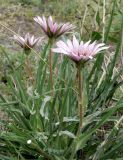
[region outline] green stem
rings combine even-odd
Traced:
[[[49,39],[49,43],[50,49],[49,47],[50,50],[49,55],[49,59],[50,73],[50,87],[52,91],[51,93],[53,96],[53,77],[52,64],[52,55],[51,48],[53,43],[53,39]]]
[[[79,63],[77,67],[78,71],[78,94],[79,92],[78,97],[78,102],[79,116],[80,122],[79,123],[79,127],[77,133],[77,135],[79,135],[83,126],[83,121],[84,111],[82,102],[83,100],[83,95],[82,94],[83,90],[82,87],[83,89],[82,81],[81,66]]]
[[[81,70],[81,64],[79,63],[75,64],[77,65],[77,78],[78,82],[77,80],[78,88],[78,110],[79,114],[78,112],[79,116],[79,126],[77,131],[76,136],[77,137],[80,135],[82,127],[83,127],[83,120],[84,114],[83,101],[82,103],[83,99],[83,93],[82,95],[83,91],[83,82]],[[72,160],[74,156],[75,152],[75,143],[77,142],[73,141],[73,143],[71,145],[70,149],[72,150],[71,155],[69,160]]]
[[[53,90],[53,79],[52,66],[52,53],[50,48],[49,59],[50,71],[50,82],[51,90]]]
[[[25,52],[23,51],[21,58],[21,63],[19,67],[20,69],[20,75],[22,75],[22,73],[25,61]]]

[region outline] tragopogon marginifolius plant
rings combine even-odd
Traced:
[[[0,158],[5,160],[16,159],[24,160],[28,159],[41,160],[98,160],[122,158],[123,145],[122,130],[122,119],[123,99],[121,95],[123,82],[122,79],[123,67],[120,65],[119,54],[121,50],[123,27],[123,18],[121,22],[120,30],[117,32],[112,26],[113,16],[119,5],[115,9],[115,4],[116,0],[114,0],[110,15],[108,10],[105,14],[105,6],[109,2],[103,3],[103,9],[99,10],[102,4],[96,8],[96,12],[92,19],[95,18],[93,27],[87,27],[82,24],[82,29],[85,28],[80,36],[80,28],[74,32],[73,40],[63,35],[71,31],[76,27],[69,23],[58,23],[53,20],[51,16],[47,18],[38,16],[34,18],[34,21],[39,24],[41,28],[48,38],[43,42],[27,33],[24,38],[19,36],[14,36],[14,40],[25,50],[34,51],[34,47],[39,41],[41,45],[41,49],[39,53],[33,52],[27,56],[27,52],[23,54],[15,52],[17,58],[12,59],[11,54],[6,51],[7,50],[0,46],[0,53],[6,55],[6,61],[11,70],[7,72],[6,95],[3,89],[0,93],[0,107],[9,114],[10,120],[8,123],[1,121],[0,122],[6,130],[0,132]],[[86,4],[84,16],[80,16],[79,20],[83,23],[88,19],[91,14],[89,9],[90,5]],[[110,40],[115,40],[111,36],[114,29],[116,32],[118,38],[114,45]],[[21,59],[23,60],[23,55],[26,61],[21,61],[25,63],[20,63]],[[109,49],[107,43],[112,47]],[[110,22],[105,24],[105,20]],[[120,10],[120,16],[123,17]],[[99,16],[103,14],[103,18]],[[108,16],[105,19],[104,15]],[[101,24],[97,26],[100,22]],[[32,82],[30,76],[33,80]]]

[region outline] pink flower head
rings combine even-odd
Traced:
[[[44,16],[40,17],[38,16],[33,19],[40,25],[42,29],[49,38],[56,38],[65,33],[69,31],[70,31],[75,28],[73,25],[68,22],[69,23],[60,24],[62,23],[58,24],[58,23],[53,21],[52,16],[49,16],[47,20]]]
[[[29,33],[27,33],[24,38],[20,36],[14,35],[14,38],[13,38],[22,48],[27,49],[33,48],[41,39],[39,38],[36,39],[33,35],[32,37]]]
[[[95,40],[92,44],[91,41],[89,41],[85,43],[83,41],[79,42],[76,38],[77,37],[73,36],[73,40],[72,41],[68,39],[66,43],[62,41],[61,40],[56,43],[57,47],[57,48],[52,49],[52,51],[58,53],[62,53],[66,55],[72,59],[73,61],[77,62],[81,61],[81,60],[85,62],[86,61],[93,58],[93,57],[101,51],[110,48],[104,45],[106,44],[102,43],[97,44]]]

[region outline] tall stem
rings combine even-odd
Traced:
[[[49,39],[49,43],[50,49],[49,47],[50,50],[49,55],[49,59],[50,73],[50,87],[52,91],[51,93],[53,96],[53,78],[52,65],[52,55],[51,48],[53,43],[53,39]]]
[[[52,67],[52,54],[51,49],[50,47],[49,59],[50,71],[50,85],[52,91],[53,89],[53,80]]]
[[[82,80],[81,67],[79,63],[77,67],[78,71],[78,94],[79,92],[78,97],[78,102],[79,116],[80,122],[79,123],[79,127],[77,133],[77,135],[80,133],[83,126],[83,119],[84,111],[82,102],[83,100],[82,91],[83,93],[83,87],[82,82],[83,84]]]
[[[34,83],[33,74],[32,73],[32,69],[28,58],[29,58],[28,56],[25,62],[25,66],[26,72],[28,75],[29,79],[32,83],[33,85]]]
[[[76,136],[79,136],[81,132],[81,130],[83,126],[83,120],[84,114],[83,101],[82,103],[83,99],[83,93],[82,95],[83,91],[83,80],[81,70],[81,64],[77,63],[76,66],[77,64],[77,78],[78,82],[77,80],[78,88],[78,108],[79,122],[79,126],[77,131]],[[74,150],[71,152],[70,160],[73,159],[75,152],[75,148],[74,148],[75,146],[76,141],[75,143],[74,140],[71,146],[71,150],[73,147]]]
[[[19,67],[20,69],[19,70],[19,74],[20,76],[24,74],[22,73],[23,71],[25,60],[25,52],[23,51],[20,61],[21,60],[20,64],[21,63]]]

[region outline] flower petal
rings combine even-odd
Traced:
[[[79,43],[75,36],[73,36],[73,42],[74,52],[76,52],[76,54],[79,53]]]
[[[68,52],[67,53],[64,49],[60,48],[55,48],[51,49],[52,51],[53,52],[58,53],[62,53],[66,55],[69,55]]]
[[[53,32],[54,29],[53,20],[51,16],[49,16],[48,21],[48,27],[49,27],[51,32]]]
[[[65,51],[69,52],[70,50],[68,46],[62,41],[61,40],[56,43],[56,44],[59,48],[63,48]]]

